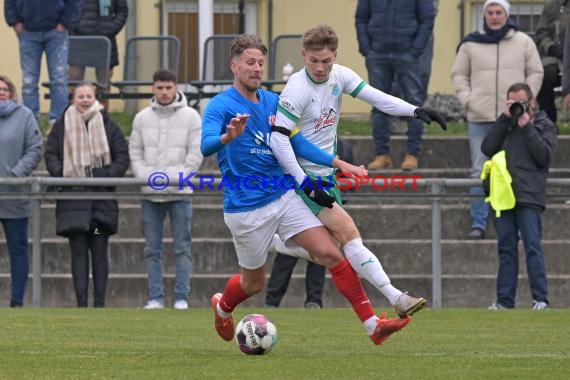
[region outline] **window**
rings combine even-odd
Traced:
[[[510,18],[519,26],[519,30],[524,32],[532,36],[534,34],[539,21],[542,10],[544,5],[543,1],[537,1],[533,3],[529,3],[519,4],[511,2],[510,13]],[[483,4],[473,4],[471,9],[473,9],[472,31],[481,30],[483,25]]]

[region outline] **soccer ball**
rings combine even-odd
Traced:
[[[240,350],[244,353],[250,355],[263,355],[270,352],[276,344],[278,339],[276,327],[266,316],[258,314],[250,314],[241,319],[236,328],[235,340]]]

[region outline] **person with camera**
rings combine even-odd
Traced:
[[[543,67],[534,41],[525,33],[517,30],[517,26],[509,17],[510,3],[505,0],[487,0],[484,4],[484,21],[483,30],[468,34],[459,45],[455,62],[452,69],[452,77],[457,97],[467,111],[468,129],[471,165],[470,178],[479,178],[482,170],[483,164],[488,158],[480,150],[482,140],[492,128],[497,116],[504,107],[505,102],[504,95],[509,85],[516,82],[526,82],[534,93],[538,93],[543,79]],[[471,229],[467,236],[468,239],[483,239],[487,224],[489,206],[482,198],[483,188],[479,186],[470,189],[471,194],[479,196],[471,203]]]
[[[546,183],[549,167],[554,155],[557,142],[556,127],[544,111],[535,112],[536,104],[531,87],[525,83],[519,82],[510,86],[507,91],[507,100],[503,112],[495,122],[492,129],[483,140],[481,150],[486,156],[492,156],[505,149],[507,169],[512,178],[512,187],[516,201],[514,209],[503,211],[495,219],[499,259],[499,268],[497,278],[497,300],[488,308],[492,310],[514,308],[519,268],[518,243],[522,237],[526,254],[526,262],[531,294],[533,298],[532,310],[543,310],[549,307],[546,271],[542,243],[542,216],[546,202]]]

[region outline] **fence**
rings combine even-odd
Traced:
[[[41,307],[42,280],[41,267],[42,250],[41,243],[41,202],[45,200],[72,199],[112,199],[119,200],[130,199],[135,200],[148,199],[154,196],[167,197],[174,199],[180,199],[187,196],[172,194],[144,194],[139,191],[133,192],[102,193],[98,192],[69,192],[61,193],[48,191],[49,187],[80,186],[107,186],[127,187],[148,185],[148,181],[144,179],[130,178],[63,178],[41,177],[29,177],[25,178],[0,178],[0,186],[24,186],[30,190],[23,192],[1,192],[1,198],[5,200],[12,199],[30,199],[32,203],[31,223],[32,233],[32,278],[33,284],[32,291],[33,307]],[[478,186],[482,183],[476,179],[459,179],[434,178],[426,179],[406,180],[405,185],[415,185],[419,188],[426,188],[426,193],[414,193],[413,196],[431,201],[432,224],[432,308],[442,308],[442,200],[470,197],[466,192],[446,193],[446,189],[461,188],[467,189],[473,186]],[[570,179],[562,178],[552,178],[548,180],[548,189],[553,187],[570,188]],[[408,195],[382,192],[382,197],[404,197]],[[563,196],[569,198],[569,194],[548,194],[549,199]],[[200,184],[200,178],[192,178],[190,182],[198,188]],[[217,186],[221,183],[218,179],[211,184]],[[178,185],[178,181],[171,181],[170,186]]]

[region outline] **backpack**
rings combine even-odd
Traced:
[[[510,210],[515,207],[516,201],[512,186],[512,178],[507,169],[506,156],[505,150],[501,150],[492,157],[491,160],[487,160],[484,164],[483,169],[481,174],[481,178],[484,182],[484,188],[488,182],[488,195],[485,199],[485,202],[489,202],[495,212],[497,217],[501,217],[501,211]]]

